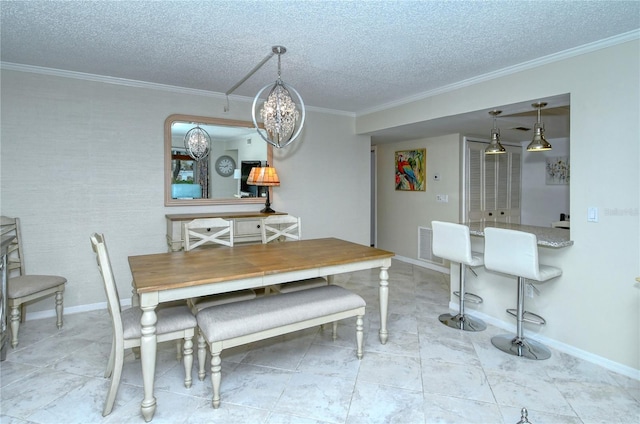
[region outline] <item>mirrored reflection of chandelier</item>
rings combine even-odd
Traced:
[[[207,157],[210,151],[211,141],[209,134],[197,124],[196,126],[187,132],[184,139],[185,148],[190,157],[197,161]]]
[[[261,137],[268,143],[277,148],[285,147],[295,140],[300,134],[303,127],[306,113],[303,100],[295,88],[284,83],[281,78],[281,55],[286,52],[286,48],[281,46],[274,46],[271,51],[278,56],[278,76],[275,84],[269,84],[261,89],[254,98],[252,110],[253,123]],[[266,99],[258,112],[263,123],[266,135],[259,128],[256,115],[257,107],[260,97],[269,87],[270,89]],[[291,97],[292,92],[297,99]]]
[[[491,138],[490,143],[485,150],[485,154],[501,154],[507,152],[500,142],[500,131],[497,125],[497,116],[503,112],[499,110],[488,111],[489,114],[493,116],[493,127],[491,131]]]

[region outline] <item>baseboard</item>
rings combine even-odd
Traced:
[[[446,267],[432,263],[396,255],[393,259],[397,259],[397,260],[424,268],[429,269],[447,274],[450,274],[450,268]]]
[[[624,365],[564,343],[526,330],[522,331],[526,337],[537,341],[547,346],[559,351],[602,367],[609,370],[636,380],[640,381],[640,370]],[[515,335],[517,329],[515,324],[503,321],[473,309],[473,316],[483,320],[486,323],[502,329]],[[459,311],[459,303],[450,301],[449,305],[449,309],[455,311]]]
[[[66,305],[64,308],[64,314],[69,315],[97,310],[107,310],[107,303],[105,302],[98,303],[68,307]],[[29,312],[27,307],[26,321],[33,320],[48,318],[55,318],[56,316],[55,310],[38,311],[34,312]],[[130,298],[126,299],[121,299],[121,306],[126,307],[131,305],[131,299]]]

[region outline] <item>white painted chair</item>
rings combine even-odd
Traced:
[[[233,247],[234,243],[234,228],[233,221],[220,218],[202,218],[183,223],[183,247],[187,252],[200,247],[209,247],[209,245],[219,245],[229,247]],[[216,295],[207,296],[193,299],[189,299],[189,303],[194,313],[208,307],[244,300],[253,299],[256,295],[254,291],[250,289]]]
[[[90,236],[93,249],[96,254],[98,267],[102,277],[107,298],[107,303],[113,326],[113,341],[110,355],[104,377],[111,377],[111,382],[103,410],[103,416],[110,414],[115,401],[124,362],[124,353],[125,349],[141,347],[141,326],[140,322],[142,311],[138,306],[122,311],[117,288],[115,281],[107,249],[103,235],[95,233]],[[192,380],[193,350],[193,339],[197,322],[194,315],[186,305],[157,308],[156,329],[158,343],[166,341],[184,339],[183,360],[185,371],[184,387],[191,388]]]
[[[486,324],[481,320],[470,316],[465,313],[465,301],[476,303],[482,303],[482,298],[474,294],[466,292],[465,283],[466,268],[474,267],[483,265],[483,254],[471,251],[470,231],[468,226],[449,222],[431,221],[433,234],[432,245],[433,254],[439,257],[450,261],[459,265],[459,290],[453,293],[459,297],[459,314],[443,314],[439,316],[440,322],[450,327],[467,331],[481,331],[486,329]]]
[[[64,277],[52,275],[30,275],[26,274],[24,262],[19,218],[13,218],[2,216],[0,222],[2,236],[15,237],[8,248],[7,263],[7,303],[10,313],[9,317],[12,336],[11,343],[12,348],[17,347],[20,322],[24,322],[26,314],[26,306],[29,302],[54,295],[58,330],[63,326],[63,295],[67,281]]]
[[[233,247],[234,241],[234,232],[233,221],[220,218],[203,218],[201,219],[196,219],[183,223],[183,246],[185,251],[189,251],[201,246],[209,244]]]
[[[290,240],[302,240],[301,219],[290,215],[272,215],[261,219],[262,244],[273,242],[284,242]],[[286,293],[293,292],[310,288],[325,286],[329,283],[325,277],[316,277],[314,278],[306,279],[270,287],[271,290],[282,293]]]
[[[526,278],[538,282],[544,282],[562,275],[562,269],[538,264],[538,254],[537,237],[533,234],[520,231],[489,227],[484,229],[485,239],[485,268],[488,270],[517,276],[517,306],[516,310],[509,309],[506,311],[517,318],[517,332],[515,336],[509,334],[492,337],[492,344],[497,348],[512,355],[541,360],[550,358],[551,353],[545,346],[535,340],[525,339],[523,332],[523,325],[524,321],[542,325],[546,323],[544,319],[538,315],[525,311],[524,306]]]

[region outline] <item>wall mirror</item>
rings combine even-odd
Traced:
[[[165,206],[198,206],[202,205],[263,203],[267,188],[246,185],[246,180],[252,167],[265,165],[272,162],[272,147],[263,141],[255,129],[252,122],[197,116],[175,114],[168,117],[165,121],[164,131],[165,141]],[[184,135],[198,124],[211,136],[211,151],[207,157],[199,161],[193,160],[188,154],[184,145]]]

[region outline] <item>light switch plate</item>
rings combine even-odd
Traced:
[[[590,222],[598,222],[598,208],[596,207],[588,207],[588,212],[587,221]]]

